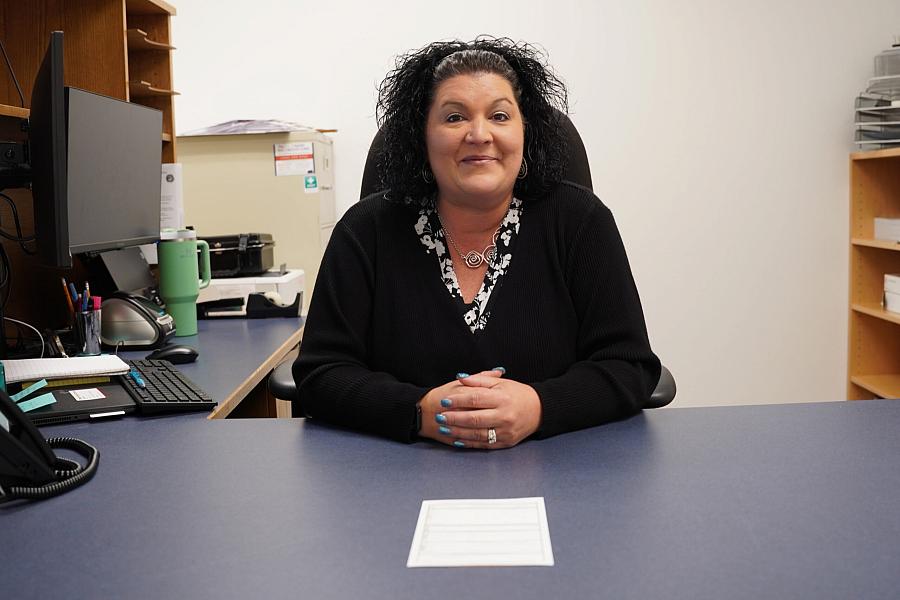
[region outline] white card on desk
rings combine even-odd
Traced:
[[[106,395],[97,388],[89,388],[85,389],[77,389],[69,391],[70,395],[77,401],[84,401],[101,399],[106,398]]]
[[[423,500],[406,567],[516,566],[553,566],[554,562],[543,496],[531,498],[497,499],[436,500]]]

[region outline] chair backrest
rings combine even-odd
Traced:
[[[576,183],[592,190],[592,182],[588,160],[583,142],[576,128],[567,115],[559,113],[568,148],[568,160],[565,166],[563,179]],[[364,169],[360,194],[360,199],[381,190],[381,186],[377,172],[377,157],[380,153],[383,145],[383,134],[379,128],[370,146]]]

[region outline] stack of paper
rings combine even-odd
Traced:
[[[900,103],[880,94],[867,93],[861,95],[856,99],[855,142],[862,150],[881,149],[900,145]]]
[[[122,375],[129,371],[128,365],[116,355],[100,355],[85,357],[34,359],[8,360],[2,361],[5,372],[6,382],[12,383],[45,379],[52,379],[91,376],[101,376]]]

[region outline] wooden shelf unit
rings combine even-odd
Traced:
[[[0,33],[26,100],[26,106],[31,104],[31,88],[52,31],[61,29],[65,34],[65,84],[123,100],[131,100],[161,110],[163,114],[163,131],[173,139],[161,143],[161,157],[164,162],[174,162],[175,154],[173,101],[171,92],[160,97],[129,93],[129,81],[145,81],[155,90],[172,90],[172,53],[170,20],[176,10],[167,3],[156,0],[81,0],[77,2],[60,2],[56,0],[0,0]],[[4,65],[0,65],[4,73],[0,78],[0,117],[27,118],[28,110],[20,107],[20,99]]]
[[[0,117],[28,118],[30,111],[26,108],[22,108],[18,106],[11,106],[3,104],[0,104]]]
[[[135,28],[127,30],[127,44],[130,52],[149,51],[164,51],[173,50],[176,48],[169,44],[161,43],[150,38],[148,33],[140,29]]]
[[[31,105],[31,90],[52,31],[64,31],[64,62],[65,84],[118,99],[139,103],[163,111],[160,162],[176,162],[176,145],[172,94],[148,96],[130,93],[128,81],[148,81],[155,89],[172,90],[172,68],[171,17],[175,15],[174,7],[160,0],[0,0],[0,34],[25,98],[26,107]],[[82,274],[62,272],[42,267],[31,257],[25,255],[16,243],[3,240],[12,264],[12,290],[6,314],[25,320],[39,327],[60,327],[68,320],[64,303],[58,302],[60,275],[76,279],[83,278]],[[29,110],[21,107],[20,98],[4,63],[0,60],[0,140],[23,140],[22,119],[29,117]],[[25,235],[33,233],[33,213],[31,194],[26,190],[6,190],[15,201]],[[0,204],[0,219],[6,229],[11,229],[12,221],[8,208]]]
[[[900,218],[900,148],[883,150],[854,153],[850,156],[850,273],[848,348],[848,399],[900,398],[900,314],[886,311],[883,306],[884,275],[888,273],[900,273],[900,244],[873,239],[875,217]]]

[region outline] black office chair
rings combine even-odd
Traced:
[[[569,161],[566,166],[563,179],[576,183],[589,189],[593,189],[589,164],[583,142],[575,126],[566,115],[561,115],[563,128],[567,140]],[[297,394],[296,384],[292,375],[292,361],[286,361],[278,366],[269,376],[268,385],[270,392],[277,398],[292,401],[292,414],[296,417],[304,416]],[[382,133],[379,129],[370,147],[363,173],[360,198],[363,198],[381,189],[376,167],[376,158],[380,153],[383,143]],[[676,392],[675,380],[670,371],[663,365],[658,383],[645,408],[659,408],[667,405],[674,399]]]

